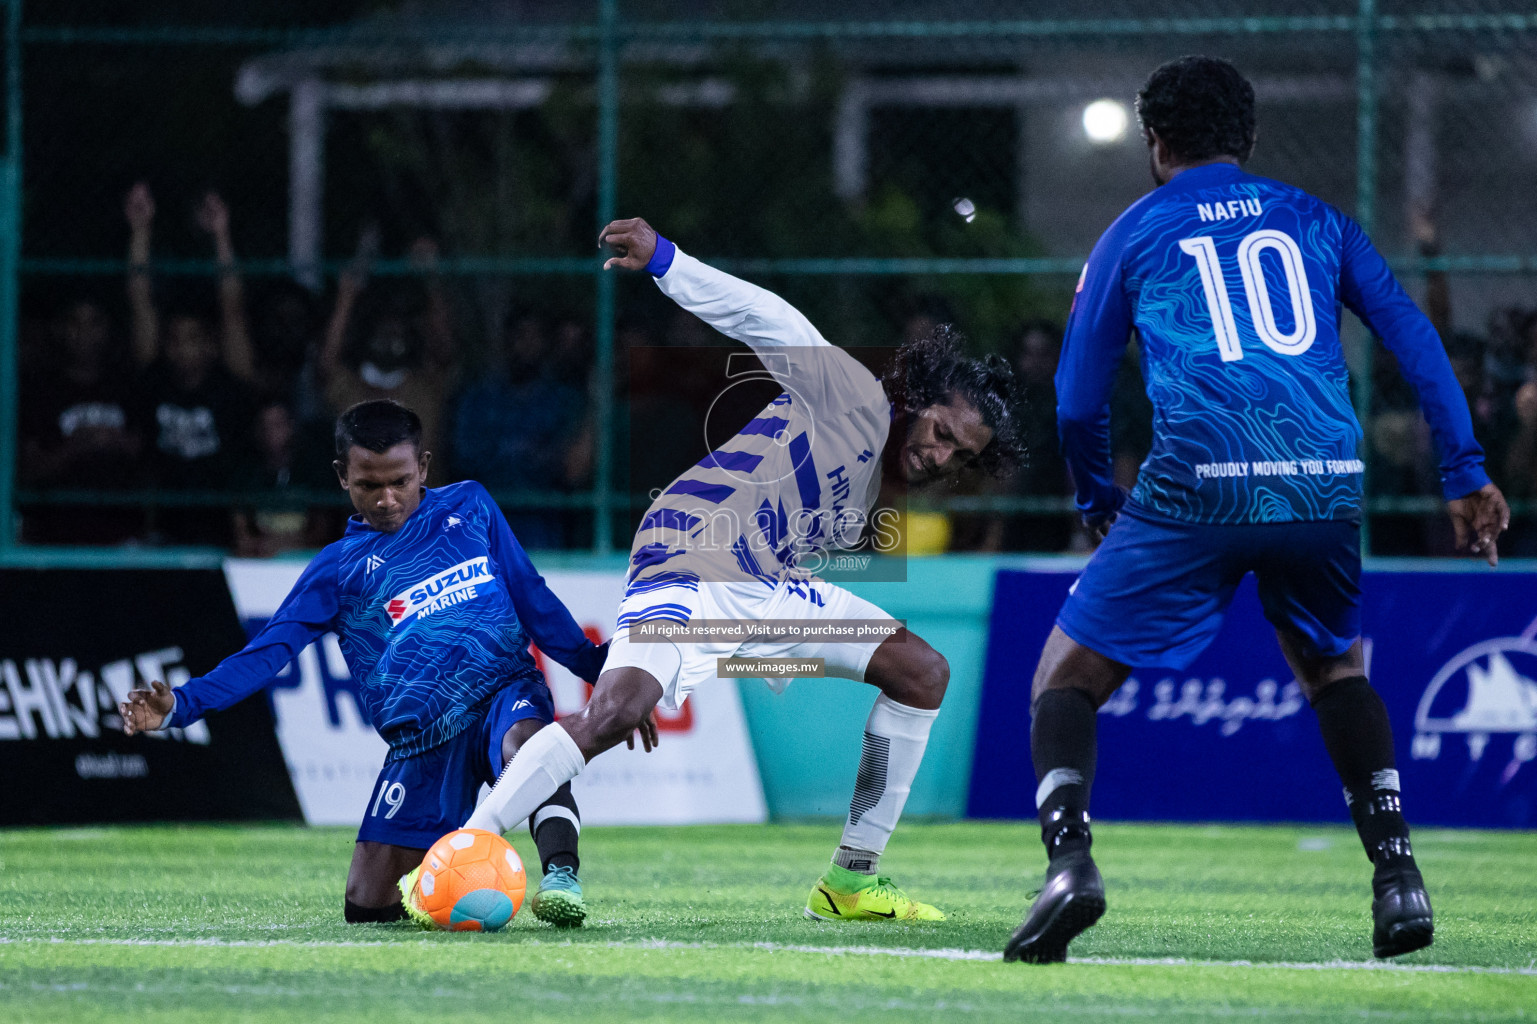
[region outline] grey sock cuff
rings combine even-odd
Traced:
[[[872,851],[853,849],[839,845],[833,856],[832,864],[857,873],[872,875],[876,873],[880,857],[880,853]]]

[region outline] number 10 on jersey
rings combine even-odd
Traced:
[[[1253,325],[1260,341],[1278,354],[1295,357],[1310,349],[1316,335],[1316,321],[1301,252],[1295,240],[1283,232],[1266,229],[1250,233],[1240,241],[1237,251],[1237,260]],[[1225,362],[1242,360],[1243,352],[1215,242],[1209,235],[1182,239],[1178,244],[1182,251],[1195,257],[1221,358]],[[1261,257],[1266,250],[1275,250],[1284,274],[1291,307],[1293,325],[1290,333],[1282,333],[1277,324]]]

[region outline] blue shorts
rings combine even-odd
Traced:
[[[386,762],[377,779],[357,839],[423,850],[447,833],[461,827],[474,809],[481,784],[493,785],[503,767],[501,749],[503,737],[516,722],[532,718],[549,724],[554,718],[551,694],[541,677],[533,676],[518,680],[496,694],[480,710],[478,721],[446,742],[414,756]]]
[[[1209,645],[1218,632],[1237,585],[1247,573],[1254,572],[1265,617],[1273,626],[1300,636],[1304,653],[1311,658],[1343,655],[1360,635],[1360,571],[1359,524],[1345,520],[1260,524],[1210,525],[1145,518],[1124,511],[1075,583],[1056,622],[1071,639],[1118,662],[1135,667],[1185,668]]]

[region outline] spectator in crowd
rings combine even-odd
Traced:
[[[303,381],[305,369],[319,349],[320,331],[316,308],[316,297],[294,280],[279,279],[266,282],[259,287],[253,305],[252,325],[257,387],[263,395],[295,396],[296,403],[305,402],[309,407],[294,409],[301,419],[330,419],[323,397],[316,395],[300,395],[301,390],[313,383]]]
[[[1537,308],[1519,307],[1511,310],[1508,317],[1515,335],[1515,346],[1523,365],[1523,379],[1532,379],[1537,373]]]
[[[1061,329],[1045,320],[1024,324],[1015,340],[1013,363],[1026,392],[1024,415],[1027,448],[1025,460],[1012,477],[1000,482],[1005,493],[1028,497],[1070,497],[1073,491],[1057,437],[1055,375],[1061,342]],[[1118,371],[1111,401],[1111,450],[1116,483],[1129,490],[1134,487],[1141,463],[1152,445],[1152,407],[1143,386],[1136,343],[1133,339]],[[989,516],[985,539],[975,545],[968,540],[967,518],[957,517],[954,548],[984,550],[1089,551],[1094,543],[1073,513],[1055,515]]]
[[[1442,269],[1426,273],[1423,307],[1441,337],[1472,416],[1474,433],[1496,475],[1505,466],[1518,427],[1512,397],[1523,375],[1521,334],[1528,312],[1523,309],[1499,310],[1489,317],[1489,337],[1454,330],[1450,276]],[[1365,425],[1372,497],[1412,497],[1439,498],[1441,491],[1435,450],[1428,427],[1392,353],[1378,346],[1373,352],[1371,408]],[[1372,544],[1374,553],[1392,555],[1453,555],[1453,536],[1444,517],[1410,513],[1378,513],[1372,515]],[[1425,211],[1411,211],[1411,227],[1420,255],[1431,259],[1441,254],[1436,224]],[[1512,550],[1521,542],[1519,522],[1510,539]]]
[[[1384,494],[1403,495],[1418,493],[1417,463],[1421,454],[1417,437],[1419,416],[1414,394],[1398,367],[1397,359],[1391,351],[1379,348],[1373,352],[1371,410],[1368,444],[1373,457],[1384,462],[1385,469],[1380,479],[1374,478],[1374,488],[1381,487]]]
[[[1049,321],[1041,320],[1026,324],[1018,334],[1014,354],[1015,369],[1027,392],[1023,419],[1027,449],[1026,461],[1017,469],[1014,481],[1014,493],[1045,498],[1059,498],[1072,495],[1072,487],[1057,437],[1055,375],[1061,347],[1062,332],[1059,326]],[[1020,531],[1005,541],[1005,550],[1063,551],[1069,549],[1078,530],[1076,513],[1014,519]]]
[[[1486,358],[1488,347],[1483,338],[1470,333],[1455,333],[1445,342],[1449,360],[1470,409],[1475,437],[1484,448],[1488,464],[1496,467],[1503,464],[1506,448],[1515,429],[1514,410],[1508,396],[1501,393],[1490,378]],[[1432,474],[1426,493],[1437,494],[1438,479]],[[1427,459],[1434,455],[1427,449]]]
[[[1530,377],[1537,352],[1537,311],[1522,307],[1506,307],[1495,310],[1490,316],[1488,330],[1489,343],[1486,364],[1492,382],[1500,389],[1511,395]]]
[[[1537,381],[1527,381],[1516,391],[1513,410],[1516,426],[1504,462],[1505,483],[1509,492],[1518,498],[1531,499],[1537,498]]]
[[[697,340],[688,331],[668,330],[665,346],[649,344],[638,323],[626,331],[636,343],[627,351],[629,368],[619,421],[625,443],[617,451],[626,463],[620,481],[627,479],[630,492],[637,495],[668,486],[685,468],[701,460],[711,449],[706,439],[707,415],[714,409],[725,419],[740,413],[731,399],[717,411],[714,400],[727,390],[726,363],[728,359],[749,360],[737,365],[752,365],[748,356],[687,351]],[[685,312],[688,319],[699,325],[703,322]],[[674,318],[673,326],[686,327],[683,321]],[[728,427],[737,430],[739,420]],[[716,430],[728,429],[717,423]]]
[[[422,275],[426,302],[416,301],[410,290],[396,284],[366,296],[369,268],[378,248],[377,231],[368,228],[360,241],[357,258],[340,277],[337,296],[318,363],[319,379],[332,413],[336,415],[360,401],[391,398],[416,411],[424,424],[423,448],[434,455],[436,466],[442,466],[450,454],[444,450],[443,418],[446,401],[454,380],[458,353],[443,286],[436,273],[439,252],[433,239],[419,238],[410,249],[411,262]],[[442,469],[429,468],[431,482],[440,482]]]
[[[553,345],[544,322],[532,313],[514,317],[506,333],[504,362],[491,373],[468,384],[458,395],[452,418],[454,464],[458,475],[473,476],[492,490],[567,491],[575,481],[570,478],[570,449],[586,415],[585,388],[561,377],[566,360],[559,357],[559,345]],[[512,510],[507,519],[527,549],[565,547],[568,515],[562,511],[537,512]],[[558,335],[561,345],[579,345],[583,331],[575,334],[565,330]]]
[[[171,308],[163,322],[152,290],[149,263],[155,204],[148,186],[141,182],[128,193],[124,211],[130,227],[128,288],[134,352],[144,371],[139,393],[147,411],[149,465],[152,481],[168,490],[215,490],[227,488],[234,482],[242,459],[248,455],[254,409],[249,386],[255,372],[245,319],[241,280],[236,272],[227,208],[217,193],[207,192],[197,210],[197,225],[211,236],[220,268],[218,288],[219,323],[216,329],[201,308],[184,302]],[[157,538],[173,543],[230,546],[233,538],[230,514],[221,508],[164,508],[157,517]]]
[[[1507,393],[1496,390],[1488,372],[1489,344],[1479,335],[1459,332],[1443,336],[1448,357],[1469,408],[1475,438],[1485,451],[1486,464],[1496,473],[1502,472],[1516,427],[1515,413]],[[1428,425],[1416,409],[1413,421],[1413,430],[1407,444],[1409,456],[1415,460],[1416,493],[1437,498],[1441,491],[1437,456]],[[1443,516],[1421,516],[1412,520],[1418,528],[1417,543],[1411,543],[1403,552],[1453,558],[1458,552],[1450,522]],[[1383,554],[1393,550],[1386,543],[1378,546]],[[1519,533],[1509,538],[1517,545],[1520,540]]]
[[[1034,320],[1023,325],[1015,335],[1010,357],[1025,393],[1021,423],[1027,454],[1011,476],[1000,481],[982,480],[980,493],[1033,498],[1062,498],[1073,493],[1057,439],[1055,377],[1061,342],[1062,330],[1049,320]],[[1010,513],[954,516],[953,550],[1008,551],[1023,550],[1057,552],[1068,550],[1073,543],[1077,516],[1070,513]]]
[[[238,509],[234,514],[235,551],[243,557],[268,557],[295,549],[320,547],[336,538],[338,516],[323,508],[305,507],[302,497],[305,493],[335,488],[335,479],[328,471],[333,440],[319,431],[302,429],[289,402],[275,397],[260,404],[255,417],[255,458],[248,464],[238,489],[271,498],[273,503]]]
[[[551,355],[551,368],[555,376],[567,385],[585,392],[590,384],[594,353],[592,334],[583,320],[568,315],[556,319],[553,334],[554,343]]]
[[[111,490],[133,487],[138,483],[143,434],[130,373],[113,344],[108,317],[102,306],[89,298],[69,302],[52,321],[47,336],[51,342],[21,384],[19,475],[24,486],[47,489]],[[142,516],[133,509],[66,505],[22,508],[23,539],[35,543],[119,543],[134,537],[142,527]]]
[[[1496,372],[1504,371],[1504,380],[1509,386],[1511,434],[1502,467],[1504,478],[1500,482],[1510,493],[1529,502],[1537,501],[1537,309],[1508,310],[1504,318],[1509,325],[1511,356],[1503,367],[1498,360],[1491,360]],[[1513,519],[1509,549],[1514,556],[1537,557],[1537,516],[1529,512]]]

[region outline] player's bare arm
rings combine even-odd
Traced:
[[[611,221],[599,234],[599,248],[607,248],[616,254],[605,262],[604,269],[644,270],[655,251],[657,243],[657,232],[641,217]]]
[[[1497,539],[1499,535],[1508,529],[1510,514],[1507,502],[1499,488],[1491,482],[1477,491],[1447,503],[1454,529],[1457,548],[1475,555],[1483,555],[1491,567],[1498,565]]]
[[[126,700],[119,703],[119,711],[123,721],[124,735],[132,736],[137,733],[154,731],[162,728],[174,709],[175,698],[171,688],[164,681],[152,681],[150,689],[138,689],[130,691]]]

